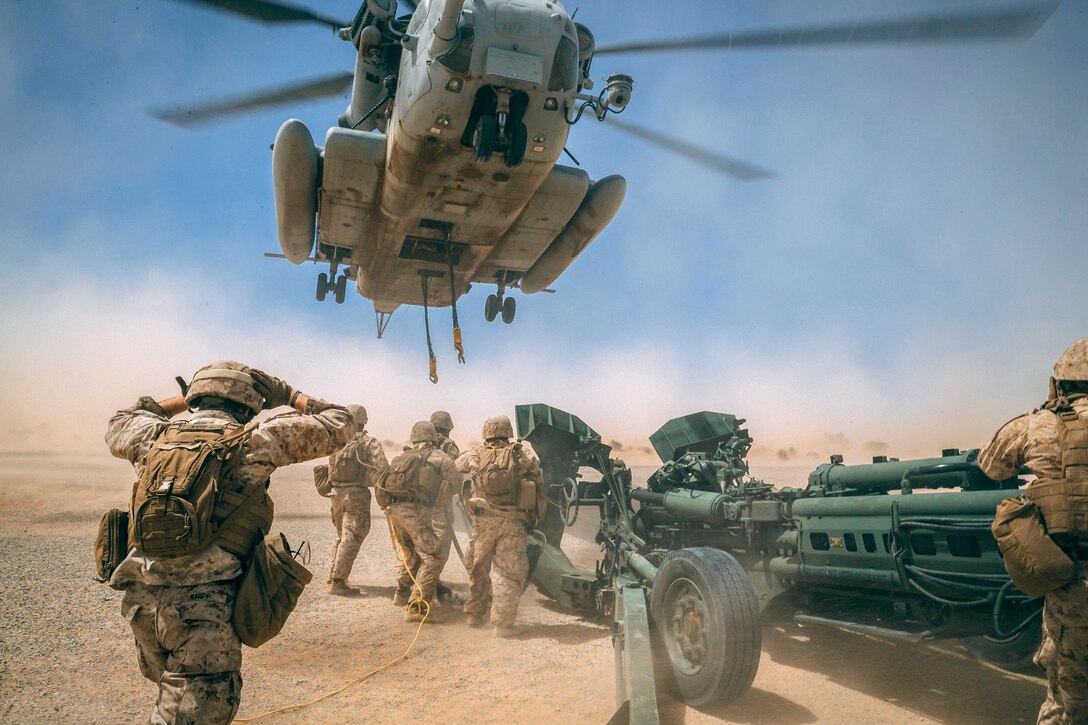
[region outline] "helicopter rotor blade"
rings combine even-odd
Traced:
[[[180,107],[152,109],[148,110],[151,116],[178,126],[187,126],[212,121],[227,116],[266,107],[307,100],[317,99],[340,95],[350,87],[354,77],[353,73],[345,72],[321,78],[279,87],[248,96],[230,98],[200,106],[184,109]]]
[[[667,41],[636,42],[598,46],[593,55],[642,52],[718,49],[787,48],[804,46],[915,42],[953,42],[978,39],[1030,38],[1056,9],[1058,3],[1034,3],[991,11],[978,11],[921,15],[885,21],[845,23],[811,27],[785,28],[692,37]]]
[[[740,160],[687,142],[682,140],[617,119],[614,114],[605,118],[607,123],[623,131],[685,158],[742,181],[755,181],[776,177],[775,173]]]
[[[175,0],[189,4],[205,6],[219,10],[233,13],[268,24],[302,22],[312,22],[331,28],[337,33],[341,28],[350,26],[351,23],[317,14],[305,8],[269,0]]]

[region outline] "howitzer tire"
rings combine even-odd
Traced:
[[[979,659],[1006,670],[1023,674],[1039,674],[1039,667],[1034,664],[1033,658],[1042,641],[1042,625],[1038,623],[1010,638],[1002,640],[986,636],[966,637],[960,640],[969,653]]]
[[[723,551],[707,547],[693,547],[670,552],[654,580],[650,605],[659,645],[664,651],[672,670],[676,689],[685,703],[696,707],[736,699],[748,690],[756,674],[761,652],[761,636],[758,601],[744,569],[735,558]]]

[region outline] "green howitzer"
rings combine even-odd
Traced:
[[[795,620],[916,641],[957,637],[983,655],[1029,654],[1038,641],[1041,601],[1016,591],[1008,578],[989,528],[998,502],[1018,492],[1020,480],[993,481],[977,467],[977,451],[944,450],[940,457],[899,461],[881,456],[864,465],[845,465],[840,455],[812,471],[805,487],[776,488],[750,476],[745,457],[752,443],[739,417],[705,411],[669,421],[649,439],[664,463],[641,488],[633,488],[631,472],[582,420],[544,404],[517,406],[518,432],[541,456],[552,503],[548,518],[552,523],[575,524],[582,506],[596,506],[601,519],[595,537],[604,552],[594,571],[575,568],[558,546],[562,535],[550,530],[535,552],[534,581],[541,592],[578,611],[612,617],[617,670],[617,722],[657,723],[652,648],[661,649],[671,667],[657,675],[670,679],[682,700],[696,706],[738,698],[752,685],[760,657],[760,614],[773,600],[792,607]],[[578,471],[590,468],[601,480],[582,480]]]

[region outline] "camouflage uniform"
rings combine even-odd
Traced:
[[[444,560],[440,555],[439,541],[432,524],[436,508],[415,500],[393,501],[386,510],[387,517],[406,560],[397,582],[397,599],[411,593],[413,599],[417,597],[429,603],[433,603],[439,576]],[[449,498],[451,488],[461,479],[451,458],[434,447],[431,442],[416,444],[415,448],[431,448],[423,463],[432,466],[443,479],[436,501]]]
[[[1048,695],[1037,717],[1040,724],[1079,723],[1088,722],[1088,560],[1082,556],[1077,559],[1077,574],[1070,583],[1046,595],[1043,620],[1044,641],[1035,657],[1035,662],[1046,671],[1048,682]],[[1016,476],[1021,466],[1025,466],[1040,479],[1061,478],[1063,473],[1060,447],[1058,443],[1058,420],[1056,415],[1047,409],[1040,409],[1014,419],[1001,428],[979,454],[979,465],[989,477],[999,480]],[[1088,397],[1080,397],[1072,401],[1072,407],[1082,419],[1088,417]]]
[[[331,509],[331,517],[337,532],[337,538],[333,548],[329,581],[346,581],[362,544],[370,530],[371,522],[371,493],[368,486],[372,484],[373,474],[384,469],[389,464],[379,442],[364,431],[359,431],[343,448],[330,456],[329,468],[333,491]],[[369,474],[360,480],[346,481],[339,480],[339,472],[345,469],[345,458],[354,463],[351,469],[365,471]]]
[[[439,575],[443,571],[450,554],[454,533],[451,525],[453,520],[453,498],[460,490],[459,482],[463,478],[458,474],[455,482],[450,488],[448,495],[444,496],[436,505],[432,522],[432,526],[438,541],[439,556],[441,560]],[[450,457],[451,461],[456,459],[460,454],[458,445],[448,437],[439,434],[441,439],[437,448]]]
[[[134,548],[113,573],[109,586],[125,590],[121,611],[133,628],[142,675],[159,685],[159,697],[149,723],[226,723],[232,720],[239,704],[241,687],[241,644],[231,623],[235,595],[243,561],[214,544],[199,553],[164,559],[141,556]],[[276,468],[326,455],[346,442],[354,431],[354,422],[345,410],[333,407],[315,415],[287,414],[267,420],[255,429],[241,451],[242,458],[231,479],[238,483],[266,482]],[[145,455],[170,421],[142,405],[119,411],[111,418],[105,438],[113,456],[130,460],[139,476]],[[235,422],[229,414],[216,410],[198,410],[191,417],[193,421]]]
[[[465,613],[481,617],[486,614],[489,598],[493,598],[490,622],[497,627],[511,627],[515,621],[518,604],[528,572],[526,526],[533,524],[546,505],[546,495],[538,459],[520,444],[501,439],[491,439],[457,458],[457,469],[474,475],[479,467],[480,451],[485,448],[514,447],[512,462],[515,480],[531,479],[536,482],[538,507],[536,513],[491,503],[474,487],[467,509],[475,515],[472,535],[466,554],[466,564],[469,568],[470,594],[464,606]]]

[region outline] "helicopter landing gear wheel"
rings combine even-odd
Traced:
[[[345,301],[347,277],[345,275],[341,275],[337,280],[334,290],[335,300],[337,304],[341,304]]]
[[[501,311],[502,321],[506,324],[510,324],[514,319],[516,311],[516,300],[512,297],[507,297],[502,301]]]
[[[491,115],[481,115],[477,120],[476,126],[472,138],[472,143],[475,159],[480,162],[485,162],[489,160],[494,150],[497,130],[497,122],[495,117]]]
[[[485,305],[484,316],[486,321],[490,322],[494,321],[499,312],[501,304],[498,296],[494,294],[489,294],[485,301]]]
[[[329,290],[329,286],[328,275],[323,272],[318,275],[317,281],[316,296],[317,301],[321,302],[324,301]]]
[[[707,547],[693,547],[672,552],[666,557],[653,584],[650,607],[660,644],[671,666],[675,687],[684,702],[694,707],[733,700],[749,689],[758,668],[761,650],[761,636],[758,601],[744,569],[735,558],[723,551]]]
[[[527,129],[524,123],[519,121],[513,124],[509,130],[509,144],[505,153],[504,158],[506,166],[512,168],[519,166],[523,162],[527,144]]]

